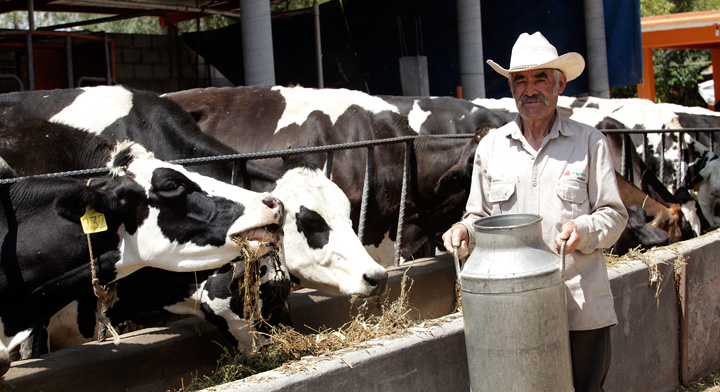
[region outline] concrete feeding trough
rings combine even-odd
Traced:
[[[609,271],[619,325],[611,329],[613,360],[605,386],[607,391],[673,391],[683,382],[692,381],[720,369],[720,320],[716,317],[720,294],[720,232],[716,231],[704,236],[647,252],[637,259],[613,266]],[[469,379],[461,313],[451,314],[455,299],[454,268],[451,257],[441,257],[419,260],[391,271],[390,294],[397,296],[403,272],[414,279],[409,301],[417,316],[426,319],[426,324],[397,335],[379,338],[349,349],[318,357],[305,358],[284,368],[262,373],[205,390],[209,392],[340,390],[344,391],[469,390]],[[1,385],[11,391],[96,391],[100,385],[104,391],[153,391],[178,389],[188,384],[194,368],[201,372],[213,370],[225,342],[213,326],[200,320],[185,319],[163,328],[152,328],[124,335],[120,347],[109,343],[92,343],[50,354],[40,359],[14,362]],[[350,304],[347,298],[322,295],[310,290],[293,293],[291,300],[294,323],[298,329],[311,331],[321,326],[336,327],[351,319]]]

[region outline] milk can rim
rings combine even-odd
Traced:
[[[480,218],[473,222],[473,227],[477,230],[503,230],[526,227],[533,225],[542,220],[541,216],[533,214],[500,214],[502,215],[497,215]],[[527,219],[521,223],[512,225],[504,225],[500,226],[488,225],[488,223],[503,220],[509,220],[509,218],[516,218],[518,220]]]

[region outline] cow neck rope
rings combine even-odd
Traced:
[[[116,286],[114,284],[109,294],[108,290],[100,285],[96,267],[95,260],[92,249],[90,233],[86,233],[90,258],[91,274],[91,280],[94,293],[101,303],[101,312],[98,312],[98,319],[111,333],[113,337],[113,343],[118,346],[120,342],[119,336],[109,320],[106,315],[106,310],[110,308],[117,300]],[[87,186],[89,187],[92,179],[88,179]]]

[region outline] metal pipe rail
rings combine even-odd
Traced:
[[[369,141],[353,142],[339,144],[273,151],[231,154],[227,155],[177,159],[168,162],[181,165],[194,165],[215,162],[235,162],[231,183],[236,184],[239,177],[239,173],[243,173],[246,180],[243,187],[250,188],[249,177],[247,176],[246,161],[251,160],[266,159],[310,153],[327,153],[326,175],[329,179],[332,171],[333,151],[360,148],[367,148],[368,152],[366,165],[358,235],[362,242],[364,234],[367,206],[369,199],[370,188],[369,177],[372,171],[373,153],[373,147],[381,145],[397,143],[406,143],[402,189],[399,211],[396,244],[395,266],[399,264],[403,225],[407,191],[411,173],[410,166],[414,140],[419,137],[438,138],[473,138],[475,134],[460,134],[456,135],[415,135]],[[109,173],[109,168],[97,168],[4,179],[0,179],[0,186],[6,185],[32,178],[52,178],[68,176],[74,177]],[[606,134],[647,134],[656,133],[660,134],[673,133],[678,133],[681,141],[682,133],[719,132],[720,128],[686,128],[684,129],[663,129],[659,130],[627,129],[600,130]],[[622,162],[623,168],[623,176],[628,177],[626,160],[627,156],[623,154]],[[661,150],[661,169],[664,163],[664,144]],[[681,142],[679,154],[683,154]],[[625,148],[623,139],[623,151]]]
[[[406,142],[405,161],[401,197],[399,209],[398,225],[396,243],[395,266],[399,265],[402,243],[402,230],[408,185],[410,181],[410,159],[414,140],[419,137],[440,138],[470,138],[475,134],[461,134],[459,135],[416,135],[360,142],[354,142],[323,146],[309,147],[288,150],[235,154],[194,158],[188,158],[168,161],[171,163],[183,165],[193,165],[214,162],[223,162],[230,161],[235,162],[231,183],[236,185],[239,172],[244,174],[245,181],[244,188],[250,188],[249,176],[247,176],[246,162],[250,160],[276,158],[280,158],[284,156],[323,152],[327,154],[327,164],[326,175],[330,179],[333,156],[333,151],[358,148],[368,148],[368,158],[366,164],[366,176],[364,185],[358,233],[361,241],[364,235],[367,206],[369,199],[370,188],[369,177],[372,170],[373,152],[373,146],[396,143]],[[74,177],[109,173],[109,168],[97,168],[80,170],[20,177],[5,179],[0,179],[0,186],[6,185],[32,178],[54,178],[68,176]]]

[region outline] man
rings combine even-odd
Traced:
[[[493,69],[507,78],[519,112],[515,120],[490,133],[481,140],[476,151],[470,192],[463,220],[450,228],[443,236],[444,245],[450,253],[458,246],[458,257],[467,257],[474,240],[472,223],[481,217],[507,213],[529,213],[541,216],[542,237],[546,246],[559,252],[561,243],[566,239],[566,282],[573,374],[575,391],[601,391],[610,363],[610,327],[617,324],[602,248],[608,248],[618,239],[627,222],[628,215],[621,201],[609,150],[604,135],[594,128],[560,116],[556,109],[557,102],[567,83],[580,75],[584,68],[584,59],[577,53],[569,53],[559,56],[555,47],[549,43],[541,33],[521,34],[513,47],[509,69],[504,69],[492,60],[486,61]]]

